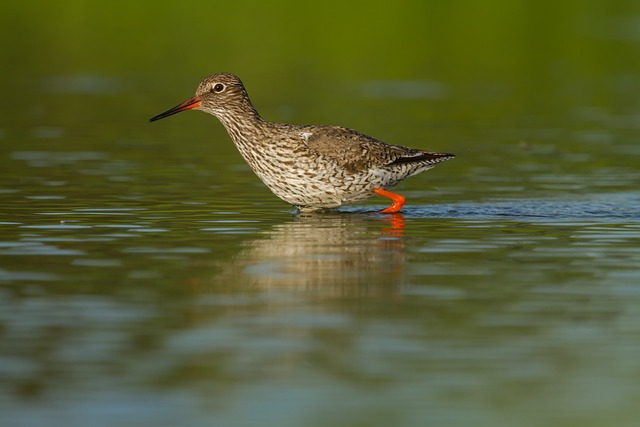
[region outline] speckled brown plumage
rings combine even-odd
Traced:
[[[394,199],[394,205],[382,212],[395,212],[402,206],[405,198],[382,190],[392,187],[404,179],[432,168],[438,163],[453,158],[453,154],[437,153],[388,144],[345,127],[286,124],[269,122],[262,119],[253,106],[241,81],[237,76],[229,73],[219,73],[206,78],[200,84],[194,97],[175,107],[150,119],[154,121],[188,109],[202,110],[216,116],[224,126],[243,157],[252,169],[274,194],[302,210],[315,210],[331,208],[364,200],[377,193]]]

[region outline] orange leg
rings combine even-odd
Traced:
[[[403,206],[405,202],[405,197],[401,195],[382,189],[378,188],[374,188],[374,192],[379,195],[393,200],[392,205],[380,211],[380,213],[395,213],[399,211]]]

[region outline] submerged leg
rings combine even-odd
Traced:
[[[392,205],[380,211],[380,213],[394,213],[399,211],[403,206],[405,202],[405,197],[401,195],[382,189],[378,188],[374,188],[374,192],[379,195],[393,200]]]

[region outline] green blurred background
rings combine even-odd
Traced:
[[[446,82],[446,96],[431,95],[440,99],[437,107],[450,107],[453,101],[472,118],[494,117],[512,108],[514,115],[529,108],[554,114],[578,102],[603,108],[635,101],[636,80],[633,73],[639,68],[639,55],[629,55],[630,44],[636,49],[640,34],[637,18],[627,17],[640,7],[635,1],[471,1],[325,2],[313,5],[290,1],[244,2],[177,2],[173,1],[101,3],[69,0],[58,2],[4,2],[0,9],[2,63],[1,87],[9,102],[4,102],[4,120],[21,117],[37,102],[47,103],[42,85],[49,79],[90,76],[98,82],[85,81],[85,92],[111,95],[120,101],[118,113],[128,117],[145,105],[163,106],[170,99],[190,94],[201,77],[223,70],[235,72],[243,78],[262,109],[275,109],[281,101],[310,104],[306,112],[298,112],[302,119],[335,120],[343,115],[324,109],[315,112],[313,105],[326,103],[340,109],[342,92],[360,81],[395,80],[421,80]],[[92,106],[71,97],[50,114],[88,114]],[[52,91],[84,92],[82,87],[48,87]],[[620,72],[611,76],[612,69]]]

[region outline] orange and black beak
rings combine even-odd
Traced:
[[[150,122],[152,122],[172,115],[180,112],[196,108],[202,103],[201,99],[195,96],[186,101],[172,108],[149,119]]]

